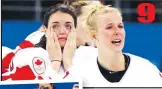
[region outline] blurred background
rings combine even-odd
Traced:
[[[111,5],[118,8],[122,11],[123,19],[125,23],[126,37],[126,41],[125,46],[123,51],[127,53],[128,52],[145,58],[152,62],[154,64],[162,71],[162,0],[100,0],[103,4],[107,5]],[[62,3],[65,1],[63,0],[2,0],[2,46],[6,46],[12,49],[13,49],[26,38],[26,36],[35,31],[41,26],[43,18],[43,16],[48,7],[58,3]],[[143,23],[139,23],[137,18],[138,16],[137,9],[138,5],[145,2],[152,3],[156,8],[156,14],[154,22],[145,24]],[[76,1],[74,0],[69,0],[72,1]]]

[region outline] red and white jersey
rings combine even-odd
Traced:
[[[61,65],[60,71],[58,73],[53,69],[52,68],[50,58],[47,51],[44,49],[40,47],[35,47],[37,48],[27,48],[19,50],[12,59],[8,69],[8,72],[2,74],[2,79],[3,81],[10,80],[35,80],[40,79],[44,80],[51,79],[62,79],[66,78],[69,74],[69,72],[68,70],[65,72],[63,67]],[[74,78],[72,77],[71,79],[78,78],[76,75]],[[74,55],[75,57],[75,52]]]
[[[8,72],[8,68],[10,63],[12,59],[15,55],[17,52],[18,51],[22,49],[32,47],[39,42],[41,38],[44,34],[44,32],[36,31],[32,33],[28,36],[27,36],[25,40],[21,43],[13,50],[12,51],[6,48],[3,48],[2,53],[2,74]]]
[[[45,33],[39,32],[35,32],[33,33],[27,37],[25,41],[16,48],[18,50],[14,52],[12,52],[5,57],[3,63],[4,64],[2,69],[4,69],[4,71],[2,73],[2,79],[3,81],[8,80],[27,80],[44,79],[57,79],[54,77],[60,78],[64,78],[69,75],[69,71],[66,71],[65,73],[63,66],[61,66],[59,73],[57,73],[50,68],[52,68],[49,64],[51,63],[49,57],[48,52],[45,50],[41,48],[33,48],[34,44],[38,43],[40,39],[44,34]],[[37,65],[35,68],[34,63],[34,62],[31,61],[38,59],[37,58],[41,59],[41,61],[44,60],[45,60],[45,64],[44,62],[42,63],[49,66],[44,67],[47,69],[43,74],[37,74],[40,73],[35,71],[34,69],[38,67]],[[28,77],[24,76],[20,76],[20,75],[24,75],[28,73],[29,71]],[[39,62],[40,60],[38,60],[38,64]],[[33,39],[34,38],[36,39]],[[75,56],[75,53],[74,54]],[[24,72],[25,71],[27,72]],[[58,76],[60,77],[57,77]]]
[[[2,61],[4,57],[8,54],[13,51],[13,50],[5,46],[2,46]]]
[[[25,49],[19,50],[16,54],[11,61],[11,62],[9,66],[9,67],[8,71],[10,72],[4,73],[2,75],[2,80],[42,80],[57,79],[61,79],[61,78],[58,74],[58,73],[53,70],[51,66],[51,62],[49,58],[48,53],[47,51],[41,48],[27,48]]]
[[[97,60],[98,52],[98,48],[88,47],[81,46],[83,47],[79,49],[76,55],[73,60],[75,60],[74,64],[70,70],[69,71],[70,73],[67,78],[72,76],[80,76],[83,81],[83,87],[116,87],[120,86],[125,87],[131,87],[142,86],[140,87],[152,86],[156,87],[158,86],[162,86],[162,77],[160,76],[160,72],[155,65],[152,64],[147,60],[143,58],[127,53],[124,53],[130,57],[130,63],[128,68],[124,75],[120,81],[121,82],[113,83],[112,83],[106,80],[101,73],[98,67]]]
[[[5,58],[8,54],[9,56],[11,52],[12,54],[13,50],[5,46],[2,46],[2,60],[1,58],[2,62],[1,60],[2,64],[2,67],[1,65],[2,69],[2,72],[0,74],[7,72],[8,70],[8,66],[11,60],[10,58]],[[7,67],[5,66],[6,64],[7,66]],[[9,61],[4,61],[7,60]]]

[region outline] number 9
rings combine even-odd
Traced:
[[[140,17],[138,17],[138,21],[144,23],[150,23],[154,21],[155,19],[155,6],[153,4],[149,3],[143,3],[139,5],[138,4],[138,9],[137,7],[138,13]],[[148,10],[145,9],[146,7],[147,9]]]

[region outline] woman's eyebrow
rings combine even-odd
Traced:
[[[60,23],[58,21],[54,21],[53,23],[52,21],[52,25],[54,23]]]
[[[67,24],[69,24],[67,23],[72,24],[72,22],[66,22]]]

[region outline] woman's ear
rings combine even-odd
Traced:
[[[97,39],[96,30],[90,30],[90,35],[91,33],[92,40],[96,40]]]
[[[95,30],[91,30],[90,32],[92,40],[92,41],[91,45],[95,47],[97,47],[97,45],[96,45],[98,42],[97,31]]]

